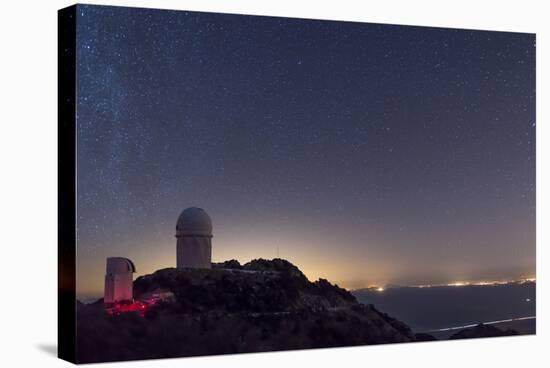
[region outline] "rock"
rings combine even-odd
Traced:
[[[226,261],[219,263],[212,263],[212,268],[231,269],[241,269],[243,268],[237,260],[231,259],[233,260]]]
[[[517,331],[510,329],[504,330],[504,331],[496,327],[490,325],[486,325],[481,323],[474,327],[470,328],[464,329],[456,333],[449,337],[449,339],[462,339],[473,338],[492,337],[509,336],[520,335]]]
[[[415,341],[421,342],[430,341],[437,341],[438,339],[431,335],[427,333],[416,333],[414,336]]]

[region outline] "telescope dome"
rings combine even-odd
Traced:
[[[212,236],[212,222],[210,217],[203,208],[191,207],[186,209],[179,215],[176,228],[177,232],[176,236],[190,236],[194,235],[199,236]]]

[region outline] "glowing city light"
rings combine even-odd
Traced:
[[[452,286],[457,287],[466,286],[470,285],[470,283],[466,282],[454,282],[447,285],[448,286]]]

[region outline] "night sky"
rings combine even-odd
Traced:
[[[416,284],[535,277],[535,35],[528,34],[353,23],[79,5],[77,23],[77,83],[78,295],[101,295],[107,256],[123,256],[134,260],[139,275],[176,265],[175,224],[180,211],[193,205],[204,208],[214,220],[213,261],[275,258],[277,254],[299,266],[311,280],[323,277],[346,287],[392,284]]]

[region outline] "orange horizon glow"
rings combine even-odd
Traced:
[[[350,270],[343,261],[336,259],[329,261],[296,252],[296,256],[282,257],[297,266],[311,282],[323,278],[349,291],[360,289],[373,289],[381,293],[392,286],[393,282],[387,281],[393,279],[389,273],[383,273],[385,277],[371,277],[372,281],[356,282],[342,280],[344,275],[353,281],[355,269]],[[480,279],[468,281],[456,281],[425,283],[420,284],[403,282],[396,285],[407,287],[415,287],[422,288],[448,286],[458,287],[467,286],[479,286],[500,285],[517,282],[536,282],[536,276],[521,276],[514,277],[494,279]],[[98,268],[101,272],[87,268],[79,269],[79,276],[77,280],[77,295],[95,297],[103,294],[104,270],[105,265],[101,264]],[[175,267],[175,248],[174,255],[164,254],[153,259],[149,253],[145,260],[142,254],[134,258],[138,272],[134,275],[134,280],[141,276],[151,274],[160,269]],[[212,262],[219,263],[227,260],[234,259],[244,264],[255,259],[276,259],[276,255],[270,255],[265,252],[259,252],[255,257],[251,254],[247,254],[247,257],[228,257],[227,252],[214,252]],[[380,266],[376,270],[383,271]]]

